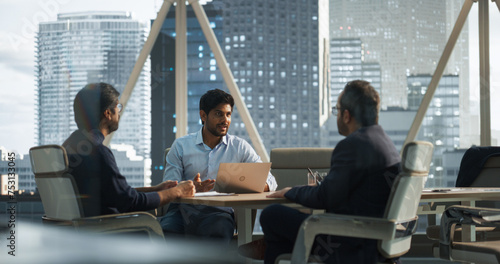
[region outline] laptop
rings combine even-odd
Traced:
[[[272,163],[220,163],[215,184],[214,190],[221,193],[258,193],[263,192],[270,169]]]

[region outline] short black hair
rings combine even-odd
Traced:
[[[104,111],[109,108],[113,111],[120,94],[112,85],[100,82],[102,83],[92,83],[88,84],[79,91],[75,97],[74,102],[74,116],[77,127],[88,131],[99,128],[99,124],[104,115]]]
[[[208,90],[204,95],[201,96],[199,105],[199,109],[202,110],[208,115],[211,110],[221,103],[228,104],[232,107],[230,108],[233,109],[234,104],[234,100],[232,96],[224,91],[219,89]]]
[[[342,110],[346,108],[361,126],[368,126],[378,124],[378,113],[380,106],[380,98],[378,93],[369,82],[362,80],[353,80],[345,85],[344,91],[339,102]]]

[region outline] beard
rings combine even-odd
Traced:
[[[111,133],[117,130],[119,126],[119,122],[117,121],[118,122],[111,121],[108,126],[108,130],[110,134]]]
[[[227,133],[229,126],[226,127],[228,128],[224,131],[218,131],[217,126],[221,125],[219,123],[218,125],[212,126],[206,126],[208,132],[209,132],[213,135],[218,137],[225,136]]]
[[[343,123],[340,119],[339,117],[337,120],[337,125],[338,131],[340,135],[346,136],[347,130],[348,130],[347,125]]]

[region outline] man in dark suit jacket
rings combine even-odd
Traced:
[[[76,94],[74,101],[74,107],[75,121],[78,127],[63,144],[68,154],[69,172],[74,178],[81,197],[84,216],[89,216],[151,210],[184,196],[194,196],[195,188],[192,181],[177,182],[173,181],[165,181],[155,186],[149,187],[132,188],[127,182],[125,177],[119,171],[114,156],[110,149],[103,144],[105,137],[118,129],[120,114],[122,107],[118,100],[119,94],[113,86],[105,83],[93,83],[87,85]]]
[[[285,197],[292,201],[311,208],[323,209],[331,213],[379,217],[383,216],[393,181],[399,172],[400,168],[400,156],[393,143],[378,124],[378,113],[380,105],[379,96],[369,82],[357,80],[347,83],[343,92],[339,96],[337,104],[332,110],[337,117],[337,124],[339,133],[347,137],[338,143],[333,152],[330,171],[322,183],[316,186],[298,186],[291,188],[286,188],[276,192],[267,197]],[[291,253],[300,225],[309,215],[294,209],[280,205],[272,205],[263,210],[260,220],[264,234],[266,248],[265,255],[265,263],[274,263],[276,257],[283,253]],[[380,260],[375,240],[330,236],[317,236],[311,253],[318,256],[326,263],[374,263]]]

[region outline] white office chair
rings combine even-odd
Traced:
[[[354,237],[378,240],[378,247],[380,254],[387,258],[393,258],[401,256],[407,252],[410,247],[412,234],[416,231],[417,211],[422,190],[427,178],[434,146],[428,142],[411,142],[405,146],[402,159],[402,171],[398,176],[393,184],[384,217],[380,218],[335,214],[329,213],[312,215],[303,222],[300,228],[291,257],[291,263],[307,263],[316,235],[322,234],[339,236]],[[287,257],[281,256],[276,260],[276,264]]]
[[[154,216],[145,212],[137,212],[89,217],[84,216],[83,210],[78,189],[72,176],[68,172],[68,160],[66,151],[63,147],[56,145],[45,145],[36,147],[30,148],[30,156],[32,169],[35,175],[35,179],[42,202],[44,208],[45,214],[42,218],[45,223],[53,223],[59,225],[63,225],[72,226],[76,228],[109,233],[122,233],[126,232],[135,233],[146,233],[152,238],[163,237],[162,229]]]

